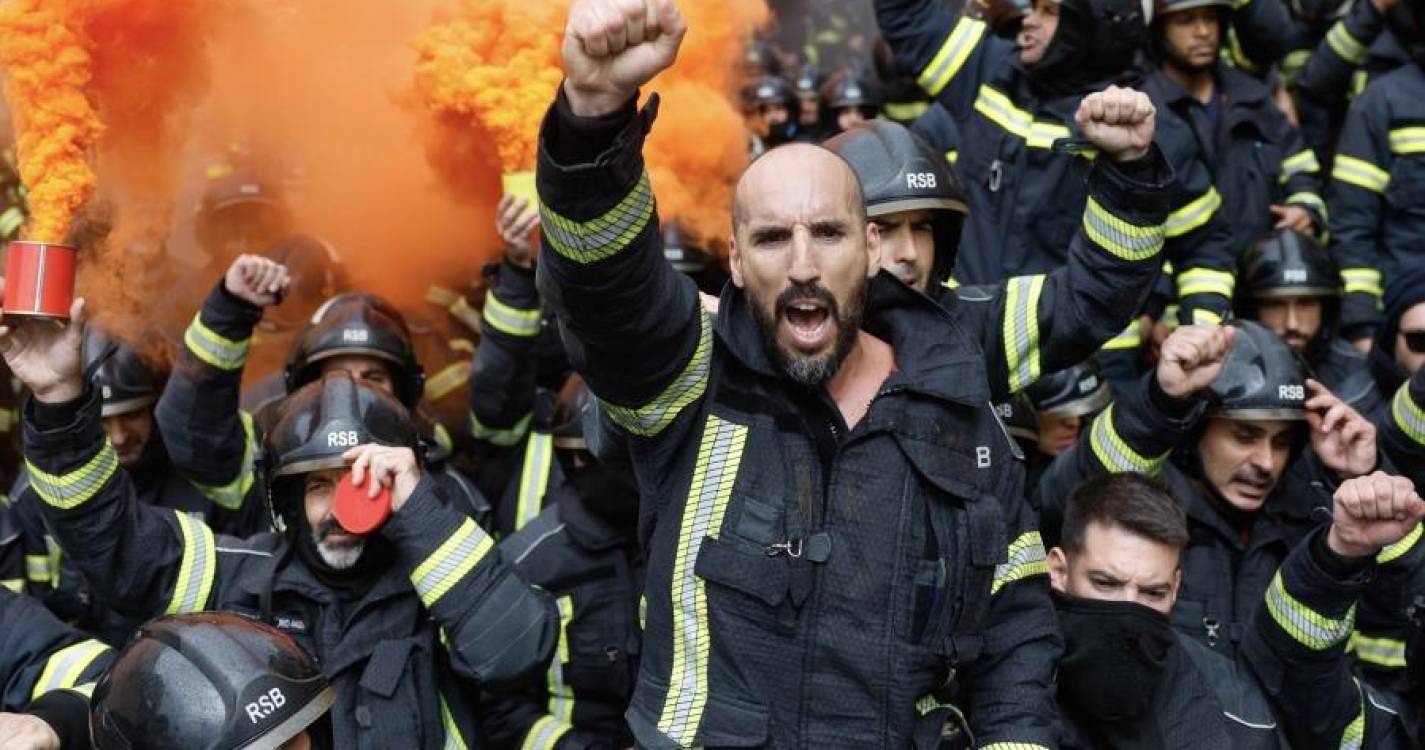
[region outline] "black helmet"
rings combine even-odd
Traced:
[[[343,455],[350,448],[369,443],[417,448],[418,436],[409,412],[383,391],[358,384],[347,372],[335,371],[318,381],[309,383],[278,404],[273,427],[266,433],[264,443],[264,467],[273,517],[290,529],[295,528],[296,514],[300,512],[299,489],[292,480],[312,471],[345,467]]]
[[[1232,0],[1154,0],[1154,18],[1162,18],[1167,15],[1200,7],[1211,7],[1232,8]]]
[[[832,110],[836,110],[847,107],[859,107],[877,110],[884,104],[878,83],[873,76],[854,67],[847,67],[836,72],[823,86],[823,97],[825,105]]]
[[[292,276],[293,287],[287,294],[285,301],[302,300],[311,300],[311,305],[316,306],[320,301],[329,299],[341,292],[345,286],[345,272],[342,260],[338,252],[329,242],[314,236],[303,234],[292,234],[279,239],[261,252],[264,256],[283,265]]]
[[[104,418],[132,413],[149,407],[157,401],[162,392],[167,376],[166,372],[158,372],[142,359],[132,346],[91,325],[86,331],[82,346],[84,367],[101,398],[101,413]]]
[[[1322,327],[1308,350],[1313,362],[1319,349],[1327,347],[1336,336],[1343,289],[1338,265],[1328,252],[1313,238],[1290,229],[1280,229],[1258,242],[1243,255],[1239,262],[1235,307],[1236,317],[1254,320],[1258,317],[1257,307],[1260,300],[1287,297],[1317,297],[1323,299]]]
[[[181,748],[196,750],[276,750],[318,721],[334,704],[335,694],[313,659],[289,636],[275,628],[234,614],[213,612],[161,617],[142,626],[121,652],[110,670],[98,683],[91,699],[90,722],[93,743],[96,750],[135,750]]]
[[[1108,80],[1116,80],[1135,68],[1138,53],[1143,47],[1152,18],[1152,0],[1061,0],[1059,25],[1041,60],[1028,68],[1029,75],[1042,96],[1085,91]]]
[[[961,223],[967,211],[965,193],[957,176],[948,167],[943,156],[904,126],[883,120],[874,120],[826,141],[824,145],[849,163],[862,186],[870,218],[911,210],[933,210],[936,256],[930,284],[936,284],[946,279],[953,266],[958,247]]]
[[[799,70],[794,83],[795,92],[799,98],[807,98],[814,99],[819,98],[822,81],[822,76],[817,66],[813,63],[806,63]]]
[[[370,293],[344,293],[328,300],[315,312],[290,353],[285,370],[285,382],[289,393],[320,377],[320,361],[341,355],[362,355],[382,360],[392,364],[396,397],[409,408],[414,408],[422,396],[425,375],[414,353],[411,335],[403,317],[390,303]]]
[[[1027,452],[1037,446],[1039,438],[1038,423],[1034,415],[1034,410],[1024,393],[1020,392],[1011,397],[1010,401],[994,405],[994,409],[1010,436],[1020,443],[1022,448]]]
[[[554,448],[564,450],[574,450],[585,451],[589,450],[586,434],[590,415],[594,410],[595,399],[580,376],[575,375],[570,377],[558,394],[555,401],[551,432]]]
[[[269,239],[279,237],[289,232],[292,224],[292,217],[278,185],[245,170],[226,171],[211,181],[203,194],[195,219],[195,232],[200,243],[206,248],[212,249],[228,231],[239,228],[244,232]],[[252,247],[249,251],[258,252],[261,247]]]
[[[712,253],[697,246],[693,238],[688,235],[677,222],[668,222],[663,224],[664,255],[674,269],[692,278],[701,292],[713,295],[719,295],[729,277]]]
[[[1096,358],[1090,358],[1072,367],[1043,376],[1024,391],[1027,400],[1034,413],[1058,416],[1083,416],[1095,413],[1106,407],[1113,398],[1109,382],[1103,374]]]
[[[1211,386],[1210,415],[1242,420],[1304,420],[1306,392],[1304,368],[1293,350],[1269,330],[1250,320],[1235,320],[1232,325],[1237,329],[1233,348],[1221,372]]]
[[[790,84],[782,77],[774,75],[767,75],[758,80],[751,88],[748,95],[749,103],[753,108],[771,105],[777,105],[792,107],[796,101],[796,95]]]

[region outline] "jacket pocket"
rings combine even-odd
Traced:
[[[645,673],[640,675],[640,687],[630,705],[628,713],[629,724],[636,738],[638,747],[653,750],[673,750],[688,746],[707,748],[750,748],[763,747],[768,744],[769,712],[766,706],[720,694],[707,694],[702,714],[696,727],[686,730],[689,734],[696,732],[696,737],[681,736],[670,739],[660,728],[663,704],[668,689],[667,685]]]
[[[423,706],[435,706],[439,700],[431,667],[431,657],[417,638],[382,640],[377,643],[361,674],[353,715],[359,728],[360,746],[374,750],[396,747],[418,748],[426,747]]]
[[[629,651],[631,624],[625,614],[627,593],[615,586],[579,592],[575,600],[575,615],[567,629],[569,660],[562,667],[566,683],[573,688],[576,699],[591,696],[621,702],[626,701],[631,691],[636,663]]]
[[[725,587],[774,608],[785,600],[788,592],[788,572],[786,563],[779,557],[769,557],[765,552],[754,552],[721,539],[706,537],[702,541],[694,571],[696,576],[710,583]]]

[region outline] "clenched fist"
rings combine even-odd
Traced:
[[[241,255],[232,263],[224,277],[225,288],[231,294],[258,307],[267,307],[278,304],[291,285],[291,278],[287,268],[280,263],[259,255]]]
[[[579,116],[594,117],[615,111],[635,95],[639,88],[674,63],[687,27],[673,0],[581,0],[571,8],[562,48],[565,74],[564,91],[574,113]]]
[[[1154,138],[1156,110],[1148,96],[1136,90],[1114,86],[1105,90],[1092,94],[1082,100],[1075,117],[1079,131],[1103,153],[1116,161],[1131,161],[1145,156]]]
[[[1327,545],[1338,555],[1349,557],[1374,556],[1382,549],[1403,539],[1425,516],[1425,503],[1416,492],[1411,480],[1376,472],[1370,475],[1349,480],[1341,484],[1334,495],[1332,522],[1327,537]]]
[[[1164,394],[1177,399],[1184,399],[1209,387],[1220,374],[1231,351],[1235,329],[1230,327],[1182,326],[1169,335],[1162,345],[1156,372],[1157,381]]]

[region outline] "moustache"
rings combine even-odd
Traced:
[[[1233,476],[1233,481],[1264,489],[1270,488],[1273,484],[1274,480],[1270,472],[1255,466],[1247,466],[1237,471]]]
[[[794,302],[812,299],[822,304],[827,308],[830,318],[836,321],[841,322],[839,306],[833,294],[823,286],[814,282],[793,282],[776,299],[774,307],[775,312],[778,317],[785,317],[786,309]]]
[[[328,518],[319,523],[314,530],[314,537],[319,543],[326,541],[328,537],[334,533],[340,533],[352,536],[356,536],[347,531],[333,518]]]

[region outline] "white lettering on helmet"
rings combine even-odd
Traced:
[[[335,431],[327,434],[327,447],[332,448],[345,448],[356,447],[359,443],[359,434],[355,431]]]
[[[1305,398],[1305,387],[1302,385],[1279,385],[1279,398],[1283,400],[1294,401],[1303,401]]]
[[[932,172],[918,173],[911,172],[906,174],[907,187],[911,189],[933,189],[937,187],[936,175]]]
[[[1099,384],[1097,376],[1090,376],[1078,384],[1078,390],[1081,394],[1090,392],[1098,388]]]
[[[1307,281],[1307,271],[1304,269],[1283,269],[1283,279],[1284,283],[1303,283]]]
[[[354,329],[344,329],[342,335],[343,342],[350,343],[368,343],[370,334],[368,330],[364,328],[356,328]]]
[[[287,701],[280,688],[274,687],[255,701],[245,705],[244,710],[251,723],[255,724],[271,715],[284,706]]]

